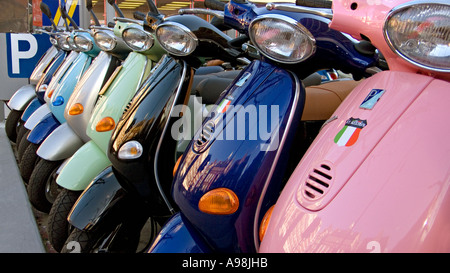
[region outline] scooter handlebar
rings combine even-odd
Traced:
[[[296,0],[296,5],[299,6],[309,7],[320,8],[326,8],[331,9],[332,5],[332,0]]]
[[[146,14],[142,12],[136,11],[133,12],[133,17],[138,20],[145,20],[146,18]]]
[[[209,8],[210,9],[224,11],[225,7],[226,4],[217,0],[205,0],[204,3],[205,7]]]

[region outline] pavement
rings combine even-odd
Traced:
[[[28,198],[25,186],[20,175],[19,171],[11,144],[5,133],[4,122],[0,122],[0,216],[0,253],[44,253],[46,252],[33,210]]]

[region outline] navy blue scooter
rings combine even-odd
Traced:
[[[202,128],[186,149],[175,172],[172,188],[172,197],[180,212],[175,214],[162,229],[149,251],[153,253],[195,252],[257,252],[259,245],[258,227],[264,214],[275,201],[286,180],[293,169],[291,165],[297,163],[328,117],[317,120],[304,118],[310,94],[306,93],[302,80],[315,71],[334,68],[353,75],[356,80],[368,76],[366,69],[375,65],[377,57],[374,51],[364,54],[357,50],[361,45],[341,33],[328,28],[329,20],[310,13],[296,13],[280,11],[269,11],[263,7],[258,7],[244,0],[232,0],[227,4],[206,0],[204,4],[211,8],[224,10],[224,22],[249,38],[263,56],[260,60],[253,61],[241,74],[236,82],[225,91],[218,101],[215,114],[205,120]]]

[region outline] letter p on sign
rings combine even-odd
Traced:
[[[28,78],[31,74],[42,54],[42,50],[39,50],[40,45],[38,43],[38,39],[40,35],[36,36],[31,34],[25,33],[7,33],[7,48],[8,70],[8,74],[10,78]],[[48,42],[46,42],[44,52],[48,47]]]

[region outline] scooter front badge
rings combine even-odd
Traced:
[[[359,137],[361,131],[367,124],[367,120],[363,120],[356,118],[351,118],[346,121],[346,122],[343,128],[339,131],[337,135],[335,136],[334,141],[338,146],[344,146],[348,147],[353,145],[354,144],[355,144]]]

